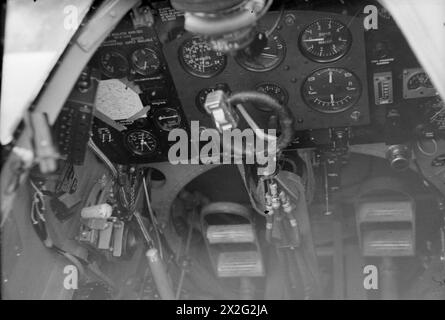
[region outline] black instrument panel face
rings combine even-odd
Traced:
[[[125,17],[101,45],[91,63],[98,67],[101,73],[96,100],[97,111],[92,132],[92,137],[97,146],[114,162],[123,164],[134,163],[145,163],[166,161],[168,157],[168,151],[172,143],[168,141],[168,135],[170,131],[176,128],[188,129],[186,118],[184,113],[168,68],[168,63],[163,54],[158,36],[154,28],[145,27],[135,28],[132,23],[130,17]]]
[[[445,129],[442,125],[443,115],[441,108],[442,103],[428,75],[422,67],[398,26],[390,15],[384,17],[379,16],[378,29],[371,29],[365,32],[368,79],[368,90],[370,97],[371,119],[371,125],[357,128],[354,143],[365,143],[369,141],[395,143],[421,138],[430,139],[436,136],[445,137]],[[400,124],[393,129],[384,129],[386,125],[393,123],[391,116],[395,114],[399,114]]]
[[[189,120],[199,120],[201,126],[213,127],[212,121],[202,110],[202,106],[197,107],[203,93],[217,86],[228,86],[231,92],[254,90],[268,93],[286,103],[295,117],[295,130],[320,129],[334,127],[357,126],[369,124],[369,109],[363,20],[359,18],[331,13],[286,10],[277,28],[268,38],[263,50],[255,55],[250,55],[244,51],[239,52],[234,56],[208,51],[209,48],[184,50],[183,48],[193,48],[193,41],[197,41],[194,36],[187,34],[164,45],[163,50],[166,58],[181,101],[185,107],[185,111]],[[268,12],[259,24],[259,30],[269,30],[277,20],[280,12]],[[315,83],[308,84],[314,75]],[[318,90],[310,90],[310,86]],[[188,64],[183,62],[191,60]],[[189,70],[192,65],[194,70]]]

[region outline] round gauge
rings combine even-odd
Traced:
[[[299,45],[302,52],[307,58],[317,62],[331,62],[340,58],[346,54],[351,46],[352,38],[349,29],[342,22],[329,18],[325,18],[316,21],[307,26],[300,35]]]
[[[235,59],[241,66],[248,70],[256,72],[262,72],[269,71],[277,67],[283,60],[285,56],[286,48],[284,40],[277,34],[271,34],[267,39],[267,43],[259,52],[253,53],[251,48],[249,47],[239,52]],[[265,33],[261,33],[257,36],[262,37],[266,37]]]
[[[428,75],[424,72],[420,72],[413,75],[409,78],[407,85],[408,89],[413,90],[414,90],[420,87],[429,88],[433,88],[433,86],[430,80]]]
[[[149,76],[156,74],[159,70],[161,66],[161,62],[157,54],[154,50],[147,48],[141,48],[143,49],[138,49],[133,52],[131,56],[131,60],[134,70],[138,73],[142,75]]]
[[[110,78],[121,78],[125,77],[128,73],[129,69],[129,65],[127,60],[125,56],[121,53],[117,51],[113,50],[109,50],[101,52],[100,57],[100,68],[102,73],[106,76]]]
[[[326,68],[314,72],[308,77],[306,79],[302,87],[302,96],[307,105],[315,110],[324,113],[332,113],[341,112],[351,107],[357,102],[360,97],[361,91],[361,85],[359,79],[353,73],[341,68]]]
[[[205,109],[205,103],[207,95],[212,92],[216,90],[222,90],[227,93],[230,93],[230,89],[227,84],[223,83],[220,83],[213,87],[204,88],[199,91],[195,99],[195,104],[199,111],[205,114],[207,114],[206,110]]]
[[[262,83],[256,86],[256,91],[261,92],[267,94],[276,100],[281,104],[283,105],[287,105],[288,99],[288,94],[286,90],[278,85],[274,83]]]
[[[170,131],[180,126],[181,122],[181,117],[177,110],[172,108],[163,108],[155,111],[154,116],[154,118],[155,122],[159,128],[165,131]]]
[[[209,78],[214,76],[221,72],[225,67],[227,58],[225,54],[221,52],[213,50],[207,42],[199,37],[193,37],[182,44],[179,50],[179,58],[185,70],[192,75],[203,78]]]
[[[128,148],[132,152],[137,155],[141,155],[143,156],[152,154],[157,148],[158,143],[156,139],[150,132],[143,130],[135,130],[128,133],[125,137],[125,143]]]

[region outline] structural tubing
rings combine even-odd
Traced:
[[[170,280],[168,277],[166,269],[160,257],[157,249],[151,247],[146,253],[147,260],[158,292],[162,300],[175,300],[175,295],[172,288]]]

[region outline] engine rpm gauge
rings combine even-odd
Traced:
[[[114,50],[108,50],[100,52],[100,69],[102,73],[106,76],[110,78],[122,78],[126,76],[129,70],[129,66],[128,62],[126,58],[123,54],[118,51]]]
[[[285,56],[286,47],[283,39],[277,34],[272,34],[267,38],[267,42],[266,47],[262,48],[260,52],[253,56],[249,51],[249,47],[239,52],[235,58],[238,63],[243,67],[248,70],[256,72],[263,72],[271,70],[277,67],[283,60]],[[266,37],[263,32],[258,35]]]
[[[360,97],[361,91],[361,85],[359,79],[353,73],[341,68],[326,68],[314,72],[308,77],[306,79],[302,87],[302,96],[307,105],[313,109],[323,113],[335,113],[345,111],[354,105]]]
[[[189,73],[195,76],[203,78],[210,78],[221,72],[225,67],[227,58],[225,54],[221,52],[213,50],[207,42],[199,37],[193,37],[193,38],[186,40],[181,46],[179,50],[179,59],[184,69]]]
[[[126,134],[125,139],[125,144],[130,151],[134,154],[144,156],[149,155],[156,151],[158,143],[156,139],[150,132],[143,130],[135,130]]]
[[[331,62],[340,58],[346,54],[351,46],[352,38],[349,29],[340,21],[329,18],[324,18],[313,22],[304,29],[300,36],[299,43],[302,53],[308,58],[317,62]]]
[[[157,54],[154,50],[147,48],[141,48],[143,49],[138,49],[134,51],[131,55],[131,60],[134,70],[139,74],[147,76],[151,76],[157,73],[161,67],[161,63],[159,58]]]

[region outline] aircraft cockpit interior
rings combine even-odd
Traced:
[[[445,300],[445,2],[438,0],[283,0],[110,0],[46,1],[9,0],[4,6],[0,141],[2,145],[1,192],[1,294],[3,299],[116,300]]]

